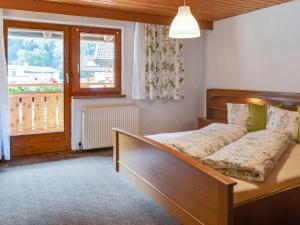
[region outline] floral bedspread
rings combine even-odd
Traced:
[[[162,141],[162,143],[174,148],[197,159],[201,159],[216,152],[225,146],[238,139],[247,133],[247,130],[243,126],[231,125],[219,123],[213,123],[208,126],[179,137]]]
[[[255,132],[249,133],[238,140],[226,146],[219,151],[203,159],[202,162],[222,173],[226,175],[250,181],[262,182],[275,166],[281,156],[288,148],[292,138],[290,133],[288,132],[276,130],[263,130]]]

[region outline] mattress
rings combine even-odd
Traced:
[[[300,185],[300,144],[294,144],[284,153],[278,163],[273,170],[269,175],[265,181],[261,183],[244,181],[239,179],[231,178],[237,182],[237,185],[234,186],[234,204],[237,205],[242,204],[249,201],[266,196],[279,191],[299,185]]]

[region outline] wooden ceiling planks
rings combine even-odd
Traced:
[[[199,20],[203,20],[214,21],[241,14],[264,8],[290,1],[288,0],[186,0],[187,5],[191,6],[192,10],[194,14]],[[62,2],[70,4],[91,5],[89,6],[100,7],[122,10],[136,12],[141,12],[153,14],[158,15],[173,16],[176,14],[178,7],[183,4],[183,0],[137,0],[70,0],[41,0],[43,1]]]
[[[64,14],[113,19],[151,23],[170,24],[177,12],[179,6],[183,5],[183,0],[100,0],[10,0],[8,1],[0,1],[0,7],[5,8],[20,9],[32,11],[46,12]],[[186,5],[190,6],[194,15],[198,20],[202,29],[213,29],[213,22],[219,20],[257,10],[290,1],[288,0],[186,0]]]

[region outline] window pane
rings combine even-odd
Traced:
[[[10,93],[37,92],[51,92],[62,91],[63,77],[63,32],[39,30],[22,29],[8,28],[8,82],[10,87],[9,90]]]
[[[85,33],[81,33],[80,36],[80,88],[115,88],[115,35],[106,35]]]
[[[64,53],[63,32],[29,29],[22,29],[8,28],[8,73],[10,124],[10,132],[13,134],[20,134],[41,133],[64,130],[63,111],[63,95]]]

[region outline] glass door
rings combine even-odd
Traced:
[[[9,98],[10,126],[12,156],[33,154],[62,151],[69,149],[70,135],[70,117],[68,61],[68,41],[69,43],[68,29],[63,26],[55,25],[10,21],[6,21],[5,25],[6,43],[7,51]]]

